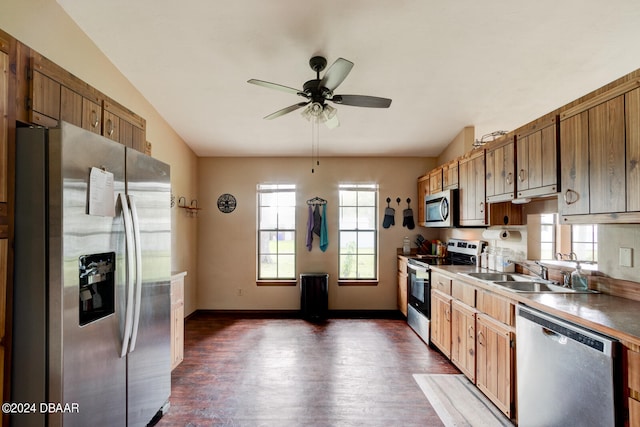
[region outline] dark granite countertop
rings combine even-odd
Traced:
[[[459,275],[460,279],[473,284],[479,288],[487,289],[518,302],[611,336],[615,337],[627,345],[640,346],[640,302],[633,300],[605,294],[571,294],[549,293],[520,293],[512,292],[500,286],[461,275],[461,274],[488,270],[471,266],[456,266],[444,265],[442,266],[432,266],[433,269],[454,276]]]

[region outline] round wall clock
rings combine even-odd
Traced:
[[[224,213],[229,213],[235,210],[237,202],[235,197],[231,194],[225,193],[220,196],[217,201],[217,205],[219,210]]]

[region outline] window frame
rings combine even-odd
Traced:
[[[571,251],[576,254],[578,260],[583,261],[589,261],[597,263],[598,261],[597,257],[598,253],[598,224],[573,224],[571,228]],[[575,227],[591,227],[591,240],[575,240]],[[574,247],[575,243],[581,244],[590,245],[590,256],[586,257],[583,251],[576,251]]]
[[[365,183],[342,183],[338,185],[338,255],[338,285],[364,286],[377,286],[379,279],[379,227],[378,223],[379,191],[379,184],[372,182]],[[358,259],[362,256],[373,256],[373,277],[342,277],[343,267],[343,255],[355,255],[356,261],[356,276],[358,275]],[[356,253],[347,252],[343,252],[343,233],[356,233],[356,239],[359,239],[361,233],[373,233],[373,253],[360,253],[356,243]],[[355,205],[347,204],[343,204],[343,191],[368,192],[374,192],[373,205],[364,205],[359,203],[358,194],[356,194],[356,200]],[[361,224],[358,220],[358,208],[372,208],[373,214],[371,228],[361,228]],[[343,222],[343,217],[342,213],[344,208],[356,208],[356,219],[354,227],[347,227]]]
[[[259,285],[276,285],[295,286],[297,283],[297,225],[296,221],[297,211],[297,185],[289,183],[263,183],[256,186],[256,204],[257,208],[256,217],[257,222],[256,227],[256,283]],[[292,233],[292,239],[293,245],[292,252],[280,252],[278,247],[275,252],[263,252],[261,248],[263,243],[261,237],[263,232],[274,233]],[[280,205],[278,200],[275,206],[262,204],[263,200],[262,195],[272,193],[283,193],[286,192],[293,192],[293,205]],[[262,276],[261,257],[266,254],[273,255],[276,259],[276,277]],[[279,255],[290,255],[293,259],[293,275],[280,277],[278,269]],[[264,207],[276,207],[276,214],[275,227],[262,227],[262,213]],[[290,208],[292,211],[293,228],[281,228],[279,224],[279,208]],[[275,242],[280,242],[277,238]]]

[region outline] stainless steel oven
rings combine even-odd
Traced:
[[[438,193],[430,194],[425,199],[424,220],[426,227],[455,227],[458,223],[458,190],[446,190]]]
[[[408,297],[407,320],[410,327],[428,344],[429,342],[429,332],[431,312],[430,295],[431,295],[430,280],[430,268],[428,264],[419,260],[409,259],[407,267],[408,279]]]

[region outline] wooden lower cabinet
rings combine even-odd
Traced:
[[[627,348],[627,377],[628,393],[629,427],[640,427],[640,353]]]
[[[397,300],[398,310],[407,318],[408,290],[408,284],[407,263],[407,259],[403,257],[398,257],[398,269],[397,273],[398,281],[397,296]]]
[[[436,290],[432,290],[431,297],[431,335],[430,339],[431,343],[439,349],[446,357],[451,358],[451,306],[452,296]]]
[[[511,418],[515,404],[514,367],[514,349],[515,337],[514,328],[504,324],[479,312],[476,317],[476,350],[477,354],[476,363],[476,385],[502,412]]]
[[[186,272],[173,274],[171,280],[171,367],[172,370],[182,362],[184,357],[184,279]]]
[[[457,300],[453,300],[451,304],[451,360],[469,380],[475,383],[476,379],[476,316],[477,310]]]

